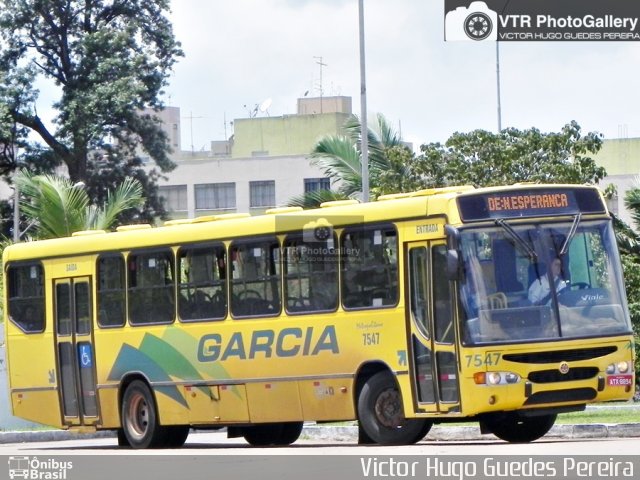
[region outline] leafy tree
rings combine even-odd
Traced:
[[[597,153],[602,145],[602,134],[590,133],[583,136],[579,125],[573,120],[557,133],[543,133],[534,128],[523,130],[508,128],[497,134],[482,130],[453,134],[444,145],[437,143],[425,144],[420,147],[422,154],[415,160],[414,173],[420,177],[427,187],[469,184],[479,186],[501,185],[522,182],[561,183],[596,183],[606,175],[604,168],[597,166],[590,154]]]
[[[308,192],[293,197],[287,202],[288,206],[292,206],[301,207],[305,209],[315,208],[325,202],[348,199],[348,197],[338,192],[331,190],[315,190],[317,191]]]
[[[621,256],[626,291],[628,300],[630,315],[634,331],[636,355],[635,368],[636,372],[640,372],[640,256],[622,253]]]
[[[385,147],[384,152],[386,160],[386,167],[379,170],[371,187],[371,193],[376,198],[381,195],[393,193],[406,192],[414,191],[424,187],[424,183],[416,172],[416,157],[410,149],[405,146],[397,145],[389,147]]]
[[[621,254],[625,284],[631,318],[636,339],[636,371],[640,371],[640,184],[628,190],[625,194],[624,202],[626,207],[630,212],[635,229],[618,218],[614,217],[617,239]]]
[[[160,97],[174,63],[182,53],[165,13],[169,8],[169,0],[0,0],[0,144],[6,147],[0,154],[0,172],[6,173],[17,168],[16,147],[20,147],[22,163],[32,169],[34,164],[65,164],[72,182],[84,181],[92,197],[103,202],[108,192],[130,175],[137,177],[145,187],[148,200],[146,210],[138,215],[149,217],[163,211],[153,189],[159,172],[145,173],[140,157],[142,148],[163,173],[175,167],[168,157],[169,143],[156,117],[148,112],[162,108]],[[50,125],[40,115],[37,108],[38,94],[36,83],[44,81],[60,95],[51,106],[56,113]],[[28,139],[27,135],[38,140],[37,145]]]
[[[144,202],[142,186],[138,180],[129,178],[107,195],[107,201],[100,207],[92,203],[86,190],[64,177],[49,175],[35,175],[23,169],[16,177],[15,180],[21,194],[20,208],[32,227],[28,232],[31,237],[38,239],[64,237],[69,236],[76,231],[99,229],[107,230],[115,224],[120,213],[125,210],[137,207]]]

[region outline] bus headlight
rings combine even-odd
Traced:
[[[617,365],[618,371],[621,373],[627,373],[629,370],[629,363],[625,361],[621,362],[620,361]]]
[[[505,379],[507,383],[512,384],[517,383],[520,379],[519,375],[509,372],[505,375]]]
[[[511,372],[478,372],[474,374],[474,382],[479,385],[488,385],[492,386],[497,385],[514,384],[519,382],[521,378],[519,375]]]
[[[631,366],[630,362],[626,361],[621,361],[616,364],[609,364],[606,369],[606,373],[610,375],[615,373],[626,374],[631,370]]]

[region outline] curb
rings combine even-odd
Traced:
[[[640,423],[631,423],[629,424],[564,424],[556,425],[542,438],[580,439],[603,438],[627,438],[640,437]],[[85,439],[116,438],[116,433],[112,431],[102,431],[89,434],[62,430],[42,430],[40,431],[0,432],[0,444],[59,441]],[[329,426],[305,425],[300,438],[340,442],[357,442],[358,436],[358,426]],[[434,426],[425,438],[426,441],[451,441],[492,440],[497,438],[491,434],[482,435],[478,426],[453,427],[449,426]]]
[[[630,424],[565,424],[555,425],[543,438],[579,439],[600,438],[627,438],[640,437],[640,423],[632,423]],[[490,434],[481,435],[479,426],[452,427],[448,426],[434,426],[425,438],[426,441],[454,441],[477,440],[490,440],[498,438]],[[358,437],[358,426],[322,426],[310,425],[303,428],[302,438],[335,441],[345,441],[356,442]]]

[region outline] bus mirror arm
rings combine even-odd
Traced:
[[[458,229],[450,225],[445,225],[445,231],[448,241],[447,262],[446,270],[447,277],[450,281],[461,280],[462,278],[462,271],[458,249],[460,237],[460,233]]]
[[[448,247],[452,249],[458,249],[459,242],[460,238],[460,233],[458,229],[450,225],[445,225],[445,233],[447,237],[448,243]]]
[[[460,258],[457,250],[453,249],[449,249],[447,252],[447,261],[446,270],[447,277],[450,281],[461,280],[462,273],[460,262]]]

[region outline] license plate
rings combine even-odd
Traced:
[[[608,386],[628,386],[632,385],[632,375],[614,375],[612,376],[608,376],[607,379]]]

